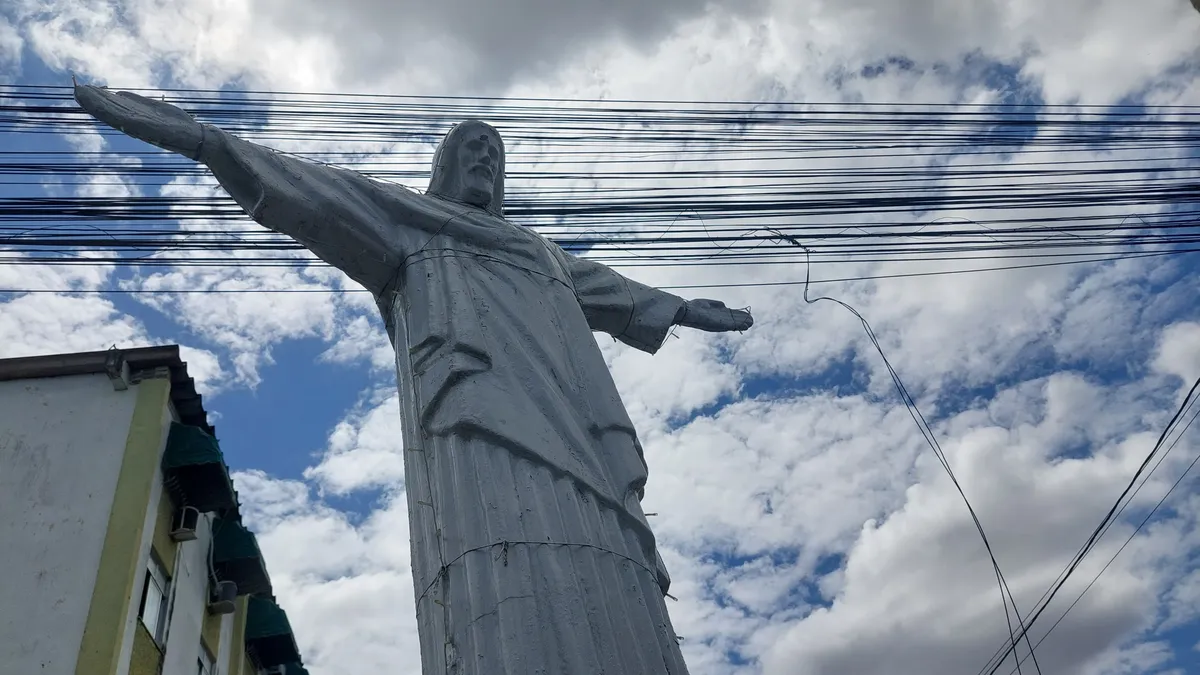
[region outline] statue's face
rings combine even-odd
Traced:
[[[477,132],[472,130],[458,148],[458,157],[461,174],[460,181],[462,192],[460,199],[466,203],[485,208],[489,205],[493,197],[493,190],[500,164],[501,145],[498,138],[482,129]]]

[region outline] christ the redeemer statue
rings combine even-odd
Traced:
[[[131,136],[204,163],[236,202],[258,223],[297,241],[373,293],[394,348],[402,412],[405,476],[423,673],[464,675],[680,675],[687,672],[664,602],[670,581],[641,505],[648,472],[640,443],[591,331],[602,331],[642,351],[656,353],[674,324],[709,331],[740,331],[752,326],[750,314],[711,300],[686,300],[628,279],[603,265],[573,256],[540,235],[503,217],[505,157],[500,135],[489,125],[472,120],[453,126],[437,149],[426,194],[373,180],[361,174],[288,156],[199,122],[178,107],[127,93],[78,85],[75,100],[94,117]]]

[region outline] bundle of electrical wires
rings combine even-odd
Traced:
[[[427,179],[433,147],[454,121],[482,118],[498,126],[508,146],[506,215],[591,258],[618,266],[795,264],[798,241],[810,252],[812,263],[974,261],[1019,265],[1186,253],[1200,248],[1200,109],[1172,108],[670,102],[367,96],[237,91],[139,91],[163,99],[240,136],[388,181],[420,187]],[[218,189],[161,192],[168,180],[201,181],[205,167],[128,139],[96,122],[74,104],[69,87],[0,86],[0,132],[17,141],[0,152],[0,263],[153,266],[298,266],[317,262],[294,242],[257,226]],[[83,138],[99,133],[113,150],[79,150],[59,141],[63,136]]]

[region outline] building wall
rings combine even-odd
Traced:
[[[144,380],[134,388],[137,399],[131,420],[98,568],[87,619],[80,645],[75,675],[111,675],[125,668],[132,650],[129,616],[131,602],[140,589],[134,589],[140,581],[145,551],[152,533],[159,478],[159,461],[165,445],[170,418],[169,409],[170,381],[162,377]]]
[[[167,570],[174,569],[176,551],[179,543],[172,540],[170,536],[175,514],[175,507],[167,491],[160,489],[153,526],[153,549]],[[161,472],[157,477],[156,483],[162,484]]]
[[[153,548],[170,574],[174,564],[176,543],[161,535],[159,531],[169,528],[170,500],[164,488],[161,471],[156,469],[153,474],[153,480],[147,505],[136,562],[136,570],[131,594],[123,615],[122,643],[117,661],[116,675],[156,675],[162,651],[142,623],[139,614],[141,597]],[[168,523],[161,522],[164,501],[168,510]],[[164,438],[171,419],[168,413],[164,418]],[[137,670],[152,662],[156,668],[152,671]],[[157,454],[155,467],[161,459],[161,454]]]
[[[232,630],[232,617],[210,616],[206,610],[209,593],[207,572],[209,549],[212,539],[212,514],[203,514],[198,523],[195,541],[175,542],[169,536],[176,508],[164,486],[161,471],[155,470],[150,503],[155,507],[147,509],[135,594],[130,600],[126,641],[131,644],[130,654],[122,657],[116,675],[157,675],[160,658],[163,674],[195,672],[201,641],[206,642],[215,654],[221,647],[222,638]],[[147,570],[151,551],[157,556],[170,576],[167,631],[165,649],[161,649],[154,643],[138,617],[141,590]],[[178,419],[173,410],[165,423]],[[218,672],[225,675],[230,671],[223,667]]]
[[[131,655],[126,669],[129,675],[160,675],[159,669],[162,653],[148,630],[141,624],[135,626],[131,632],[133,637],[131,649]]]
[[[195,671],[202,637],[203,626],[207,615],[207,604],[209,595],[208,558],[211,535],[212,514],[202,514],[197,527],[197,540],[180,543],[177,553],[178,557],[177,570],[172,581],[172,590],[174,597],[167,637],[164,673],[190,673]]]
[[[0,515],[0,542],[22,542],[18,545],[0,545],[0,565],[5,581],[0,586],[0,634],[0,661],[5,672],[72,675],[75,671],[129,429],[137,398],[135,388],[115,392],[106,375],[79,376],[0,382]]]
[[[233,633],[235,620],[233,614],[220,616],[219,647],[216,656],[216,661],[219,671],[223,675],[229,675],[233,671],[235,660],[231,657],[232,651]]]
[[[253,669],[245,666],[248,660],[246,651],[245,632],[248,607],[248,596],[239,596],[236,602],[236,610],[233,616],[229,645],[230,657],[227,671],[228,675],[254,675]]]
[[[225,615],[207,614],[203,620],[202,639],[203,643],[208,649],[213,656],[215,661],[219,663],[221,633],[224,622]]]
[[[175,509],[164,487],[160,463],[171,421],[179,418],[169,403],[169,382],[164,379],[150,380],[117,392],[104,374],[0,382],[0,515],[0,567],[7,577],[0,587],[0,607],[21,609],[0,613],[0,672],[48,675],[150,675],[194,672],[202,641],[209,643],[221,675],[254,675],[246,656],[244,638],[246,600],[239,597],[237,614],[211,618],[207,612],[212,514],[202,514],[195,541],[176,543],[167,536]],[[152,548],[171,574],[171,597],[165,650],[159,649],[137,615]]]

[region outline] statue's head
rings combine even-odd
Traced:
[[[431,179],[427,192],[483,208],[499,216],[503,215],[505,161],[503,142],[498,132],[491,126],[481,121],[469,120],[455,125],[440,143],[434,155]]]

